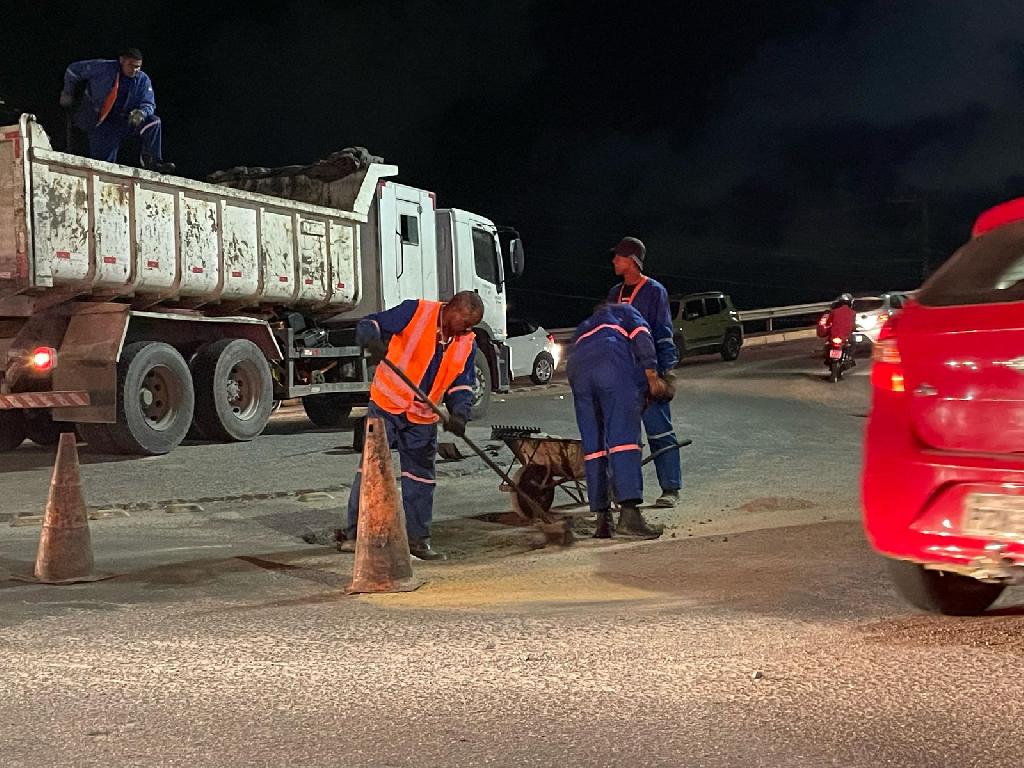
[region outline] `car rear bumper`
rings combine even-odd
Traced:
[[[1013,525],[978,524],[980,510],[990,499],[998,506],[1024,509],[1024,463],[995,456],[965,456],[918,448],[900,460],[891,455],[872,458],[868,451],[862,487],[865,531],[873,547],[883,555],[959,572],[980,578],[1010,578],[1008,574],[993,576],[994,571],[1005,569],[1024,571],[1024,512],[1010,514]]]

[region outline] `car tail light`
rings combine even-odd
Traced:
[[[873,366],[871,374],[872,384],[879,389],[895,392],[905,392],[905,385],[903,367],[897,340],[897,320],[895,316],[889,318],[879,333],[878,341],[873,348],[872,352]]]
[[[37,371],[44,372],[51,370],[56,365],[56,350],[48,347],[39,347],[34,350],[31,356],[31,364]]]
[[[556,340],[552,333],[548,333],[547,335],[547,339],[550,344],[555,344]]]

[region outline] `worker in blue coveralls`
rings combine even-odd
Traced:
[[[623,279],[611,289],[608,295],[608,302],[629,304],[637,309],[650,328],[656,350],[658,375],[666,379],[674,387],[674,369],[678,361],[678,352],[675,345],[667,291],[661,283],[643,274],[646,249],[642,241],[633,237],[625,237],[612,250],[614,273]],[[668,402],[653,400],[643,412],[643,422],[652,453],[677,444]],[[674,507],[678,501],[682,483],[680,450],[676,448],[662,453],[654,460],[661,493],[655,504],[660,507]]]
[[[465,291],[457,294],[447,303],[424,300],[408,300],[389,310],[368,315],[357,323],[355,340],[377,360],[386,358],[400,369],[438,406],[443,400],[450,414],[445,424],[446,430],[460,437],[464,435],[474,397],[476,343],[473,329],[482,319],[485,308],[477,292]],[[435,477],[438,417],[386,364],[380,363],[375,370],[367,416],[384,420],[390,447],[398,449],[400,459],[402,496],[410,553],[422,560],[445,559],[445,555],[432,548],[430,534]],[[340,552],[355,551],[362,468],[357,471],[349,499],[345,540],[339,547]]]
[[[590,510],[597,515],[596,539],[612,537],[608,471],[621,512],[615,531],[621,535],[657,538],[662,532],[649,525],[638,508],[643,499],[640,438],[642,413],[648,396],[665,402],[673,396],[671,385],[657,375],[657,358],[651,329],[635,308],[625,304],[601,304],[575,331],[568,370],[578,426],[581,434]]]
[[[100,161],[116,162],[122,142],[134,134],[142,140],[141,163],[143,168],[163,173],[174,172],[174,164],[162,161],[162,128],[160,118],[155,115],[155,96],[150,78],[142,70],[142,53],[136,48],[126,48],[116,60],[97,59],[72,62],[65,71],[63,89],[60,96],[60,106],[69,109],[75,106],[77,89],[85,89],[73,117],[74,124],[88,135],[89,156]]]

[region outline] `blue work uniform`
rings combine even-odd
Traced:
[[[578,326],[573,337],[573,350],[568,367],[568,376],[573,395],[577,422],[581,435],[585,460],[585,469],[590,509],[595,512],[610,509],[608,474],[610,467],[616,498],[620,503],[641,501],[643,496],[640,438],[640,427],[647,386],[644,370],[657,368],[656,353],[650,328],[634,308],[621,304],[606,304]]]
[[[667,290],[660,282],[645,276],[637,286],[627,286],[620,282],[609,291],[608,302],[630,304],[638,311],[650,328],[656,349],[658,374],[662,375],[674,368],[678,361],[678,353],[675,344]],[[670,403],[651,401],[643,412],[643,423],[652,452],[674,445],[677,441],[672,422]],[[680,452],[678,448],[659,455],[654,461],[659,484],[663,491],[678,491],[682,486],[681,461]]]
[[[435,468],[437,437],[437,423],[421,424],[410,421],[405,414],[391,414],[371,400],[366,415],[384,420],[390,449],[397,449],[400,457],[402,498],[408,537],[413,540],[429,537],[432,518],[432,504],[435,485]],[[378,330],[385,345],[389,343],[391,335],[401,332],[409,325],[419,306],[419,300],[407,300],[390,310],[368,315],[359,322],[356,329],[357,339],[375,338]],[[469,421],[473,400],[473,387],[475,380],[475,346],[463,369],[447,390],[443,400],[450,413]],[[357,471],[348,502],[346,538],[354,539],[356,535],[361,479],[361,466]],[[431,390],[445,351],[439,335],[433,357],[419,386],[425,393]]]
[[[142,156],[158,161],[162,161],[162,128],[160,119],[155,115],[155,97],[150,78],[141,70],[133,77],[127,77],[122,73],[120,61],[96,59],[73,62],[65,71],[63,93],[73,97],[76,88],[81,82],[85,84],[84,95],[74,117],[75,126],[88,134],[90,158],[116,163],[121,142],[135,132],[142,139]],[[144,114],[143,123],[134,130],[128,122],[129,113],[137,109]],[[108,112],[105,108],[108,97],[114,93],[114,100]]]

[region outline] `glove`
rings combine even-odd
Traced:
[[[128,122],[132,129],[136,129],[140,127],[145,119],[145,115],[142,110],[136,109],[130,112],[128,116]]]
[[[387,348],[379,337],[370,339],[364,346],[373,360],[378,362],[384,359],[387,354]]]
[[[370,322],[365,322],[358,325],[356,331],[356,342],[368,351],[373,359],[378,362],[386,356],[387,349],[381,338],[379,329],[376,325]]]
[[[73,106],[74,99],[72,94],[68,93],[62,91],[59,98],[59,105],[63,108],[69,108]]]
[[[649,396],[653,400],[659,402],[670,402],[674,396],[674,386],[670,385],[664,378],[660,377],[653,371],[648,371],[647,376]]]
[[[445,424],[445,431],[449,432],[460,438],[465,437],[466,423],[467,423],[465,418],[456,414],[452,414],[448,418]]]

